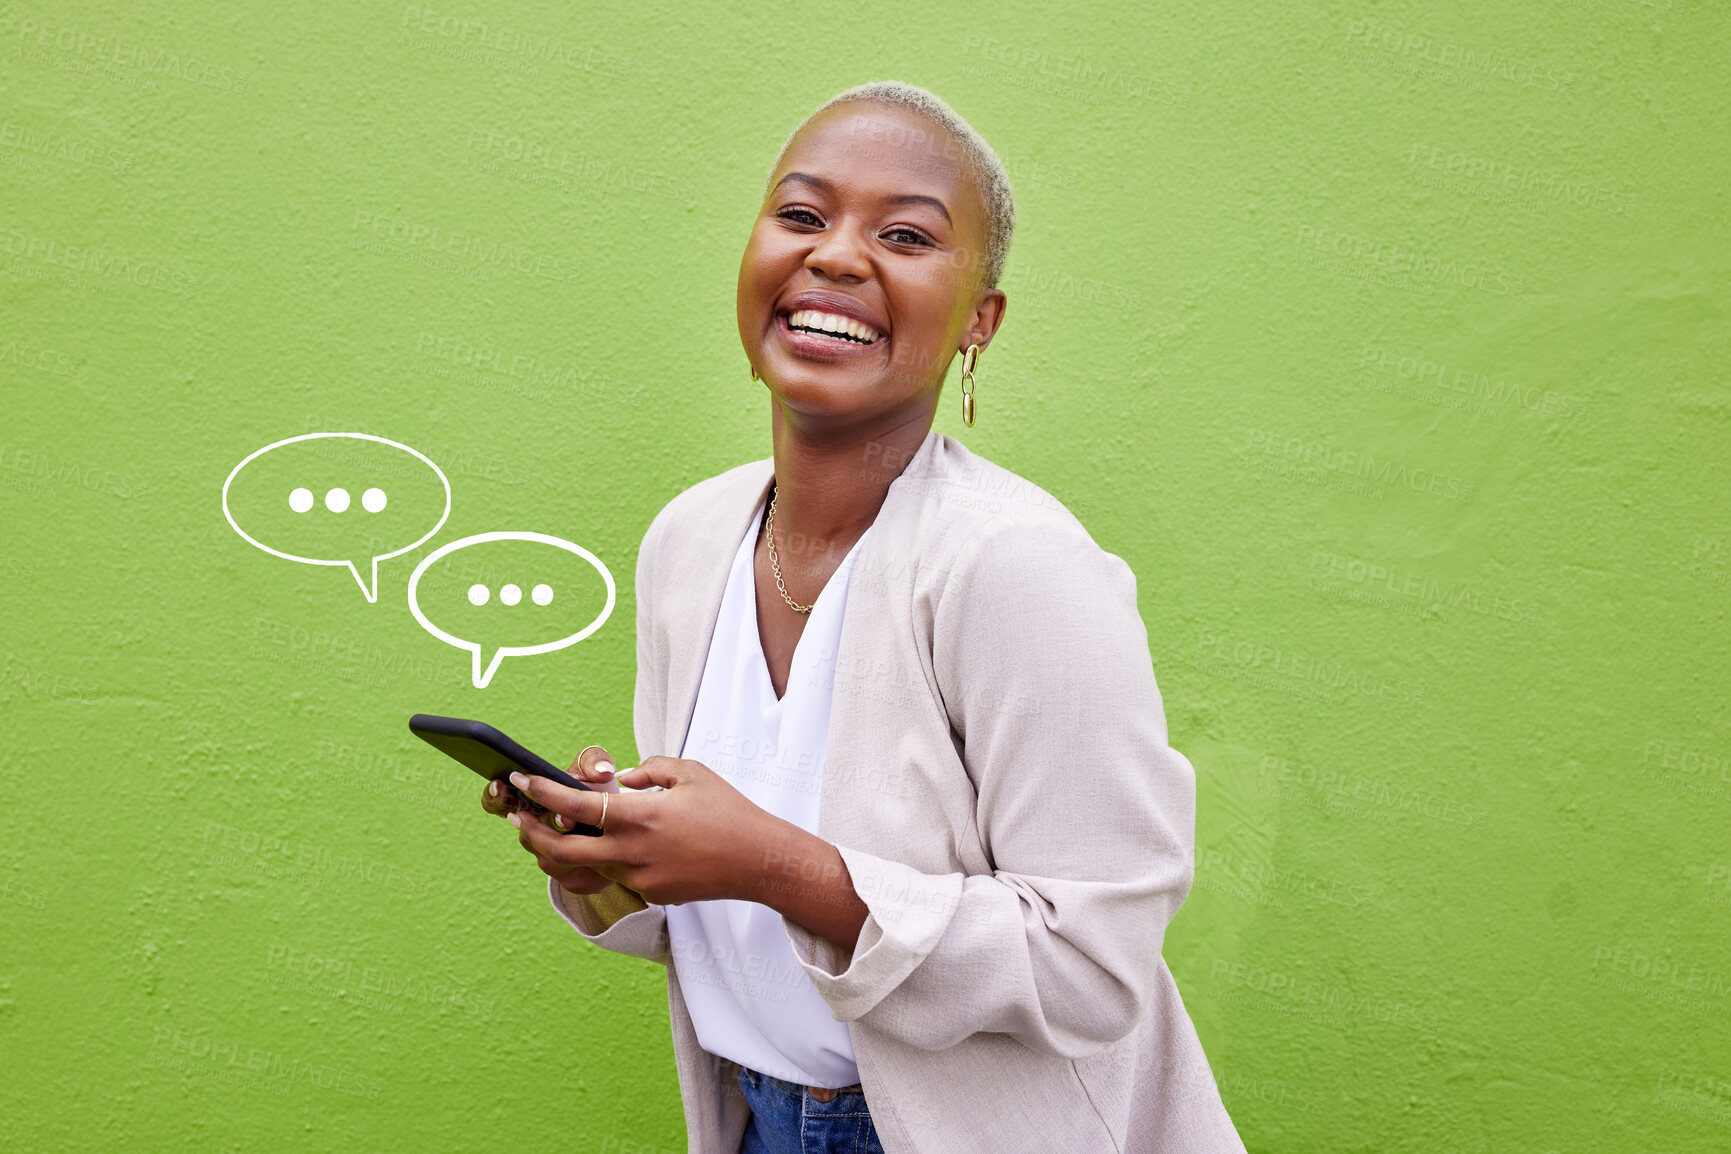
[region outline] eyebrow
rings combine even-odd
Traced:
[[[900,194],[886,198],[886,203],[894,205],[911,204],[925,204],[937,209],[952,226],[954,222],[945,204],[939,199],[928,195],[918,194]],[[832,183],[818,176],[801,172],[790,172],[777,182],[776,189],[791,181],[804,184],[823,192],[833,194],[836,188]]]

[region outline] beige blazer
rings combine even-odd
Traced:
[[[1030,1151],[1243,1152],[1161,950],[1163,935],[1192,884],[1194,770],[1170,745],[1132,573],[1049,494],[934,431],[906,462],[868,446],[858,467],[895,478],[853,570],[840,643],[817,834],[837,846],[869,914],[851,958],[795,924],[785,925],[797,958],[836,1018],[849,1023],[864,1092],[887,1154]],[[634,729],[640,757],[681,753],[729,568],[748,521],[772,482],[773,460],[764,458],[697,484],[667,503],[646,532],[636,568],[638,652]],[[670,1021],[692,1153],[736,1154],[750,1110],[733,1079],[738,1066],[701,1050],[670,964]],[[611,950],[669,963],[664,910],[617,889],[583,899],[548,881],[552,905],[586,939]]]

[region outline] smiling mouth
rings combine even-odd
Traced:
[[[790,330],[815,336],[858,345],[873,345],[884,339],[883,335],[866,325],[852,318],[815,310],[796,310],[787,315],[786,322]]]

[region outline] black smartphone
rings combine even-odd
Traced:
[[[591,787],[520,745],[494,727],[478,721],[417,713],[410,718],[409,727],[414,734],[483,777],[504,782],[506,788],[512,788],[507,778],[513,770],[545,778],[571,788],[587,790]],[[570,832],[590,836],[601,836],[603,831],[594,825],[576,824]],[[525,797],[524,802],[538,812],[545,812],[543,807]]]

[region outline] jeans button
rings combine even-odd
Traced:
[[[811,1097],[818,1102],[825,1103],[833,1101],[837,1096],[838,1090],[831,1088],[812,1086],[807,1088]]]

